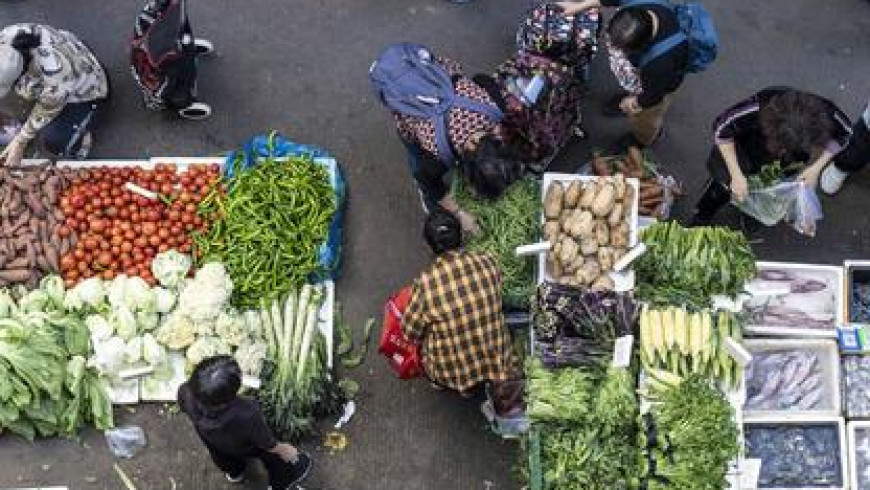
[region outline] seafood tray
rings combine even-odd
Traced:
[[[744,423],[745,458],[759,460],[761,468],[755,489],[794,490],[825,489],[830,490],[845,490],[849,488],[848,483],[845,424],[841,417],[808,417],[804,419],[782,419],[772,418]]]
[[[839,416],[841,412],[840,373],[840,362],[836,341],[824,339],[747,339],[744,345],[754,357],[743,373],[746,396],[743,408],[748,419],[759,415],[822,415]]]
[[[843,393],[846,417],[850,419],[857,418],[870,419],[870,356],[864,355],[845,355],[842,362],[843,372]]]
[[[850,486],[851,490],[870,490],[870,422],[849,422],[847,426],[850,479]]]
[[[742,308],[747,317],[746,330],[749,334],[776,336],[837,338],[837,327],[842,324],[844,317],[844,274],[843,267],[772,262],[757,262],[758,275],[745,286],[748,294],[743,303]]]
[[[870,261],[846,261],[844,264],[846,280],[846,311],[845,313],[846,323],[851,324],[870,325]]]

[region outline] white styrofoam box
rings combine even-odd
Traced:
[[[639,181],[635,178],[625,178],[626,182],[634,188],[634,196],[629,221],[630,232],[629,239],[629,248],[633,247],[638,241],[638,216],[639,194]],[[600,177],[584,175],[548,172],[543,175],[541,198],[543,204],[549,185],[555,181],[567,182],[576,181],[581,181],[585,183],[600,179]],[[611,272],[610,275],[614,282],[616,291],[628,291],[634,289],[635,275],[633,270],[627,270],[620,273]],[[546,270],[546,254],[539,254],[538,259],[537,284],[551,279]],[[545,221],[542,205],[541,220],[541,226]]]
[[[154,164],[147,160],[125,159],[104,159],[102,160],[65,160],[57,161],[56,164],[58,167],[81,168],[90,168],[99,167],[112,168],[136,166],[145,169],[152,169]]]
[[[853,276],[856,270],[866,273],[870,273],[870,261],[860,260],[848,260],[844,262],[844,285],[845,289],[844,296],[844,318],[843,323],[853,325],[853,324],[868,325],[870,322],[853,321],[852,317],[852,303],[851,299],[853,290],[854,283]]]
[[[767,320],[756,321],[750,314],[745,329],[748,334],[772,336],[837,338],[837,326],[842,324],[844,316],[844,288],[843,267],[835,266],[760,261],[756,263],[759,273],[776,271],[780,271],[784,274],[795,274],[804,273],[802,284],[810,291],[795,291],[784,276],[781,280],[766,279],[757,277],[746,284],[748,295],[743,302],[743,310],[748,314],[753,307],[764,308],[768,310],[779,309],[782,315],[793,315],[792,319],[782,320],[776,325]],[[818,327],[809,327],[805,324],[811,321],[820,323]],[[816,291],[810,290],[815,287],[822,288]]]
[[[846,418],[850,420],[857,419],[870,419],[870,411],[867,406],[870,406],[870,384],[862,383],[858,376],[849,377],[849,373],[867,373],[870,369],[870,354],[862,353],[849,353],[842,355],[842,391],[844,411]],[[854,380],[850,383],[850,379]]]
[[[868,452],[867,463],[863,465],[859,465],[857,436],[858,432],[865,432],[870,433],[870,421],[852,421],[847,423],[847,429],[850,483],[851,490],[870,490],[870,447],[865,447],[862,445],[863,452]]]
[[[104,378],[103,382],[110,400],[115,405],[125,405],[136,404],[140,402],[139,393],[139,382],[138,378],[134,378],[126,380],[111,382]]]
[[[818,362],[821,367],[821,379],[825,388],[822,401],[817,409],[809,410],[750,410],[744,406],[746,419],[753,420],[758,417],[773,416],[839,416],[842,412],[839,352],[835,341],[827,339],[746,339],[743,346],[754,355],[759,353],[773,351],[810,351],[818,355]],[[748,386],[748,365],[744,372],[744,387]],[[752,395],[747,394],[747,399]]]
[[[841,486],[815,486],[810,488],[806,487],[773,487],[769,486],[761,487],[743,487],[742,490],[768,489],[773,490],[849,490],[849,468],[847,450],[846,425],[842,417],[822,416],[807,415],[803,416],[785,415],[787,416],[757,416],[749,420],[744,420],[744,435],[748,428],[754,425],[772,426],[836,426],[838,438],[840,466]],[[744,458],[751,458],[751,454],[745,453]],[[747,448],[744,441],[744,450]]]

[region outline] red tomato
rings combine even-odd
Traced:
[[[161,238],[157,235],[151,235],[148,239],[148,243],[151,247],[155,247],[159,246],[161,242]]]
[[[104,270],[101,274],[101,278],[104,280],[110,280],[114,279],[115,275],[114,271],[110,269],[106,269],[108,270]]]

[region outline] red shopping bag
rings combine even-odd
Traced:
[[[379,348],[379,352],[387,358],[388,362],[399,378],[404,379],[411,379],[421,375],[422,365],[418,346],[406,337],[402,329],[402,320],[403,314],[409,303],[412,289],[408,286],[404,288],[387,300],[385,307],[383,326]]]

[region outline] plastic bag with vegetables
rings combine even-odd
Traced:
[[[125,362],[128,364],[135,364],[140,362],[143,358],[143,352],[142,337],[134,337],[126,343],[124,351]]]
[[[118,374],[125,364],[126,344],[124,340],[119,337],[111,337],[103,341],[94,344],[94,364],[103,372],[109,374]]]
[[[170,250],[159,254],[152,260],[152,272],[161,286],[173,289],[179,287],[190,269],[192,263],[190,257],[175,250]]]

